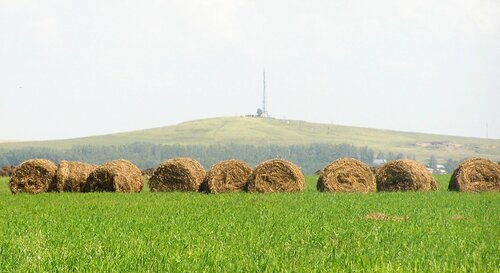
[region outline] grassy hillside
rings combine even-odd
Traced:
[[[64,140],[32,142],[1,143],[0,148],[44,147],[59,148],[68,148],[74,145],[114,145],[138,142],[149,142],[159,144],[220,144],[229,143],[263,145],[267,144],[296,145],[315,143],[322,143],[339,144],[346,143],[358,146],[368,146],[377,151],[414,154],[420,159],[426,159],[432,154],[441,159],[453,158],[458,159],[473,156],[483,156],[496,160],[500,160],[500,140],[491,140],[483,139],[404,132],[365,128],[313,123],[298,121],[241,117],[225,117],[192,121],[170,126],[144,130],[99,136]]]

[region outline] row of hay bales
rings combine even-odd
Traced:
[[[425,166],[418,162],[413,160],[395,160],[387,163],[373,173],[371,169],[365,164],[355,159],[349,158],[345,158],[336,160],[323,169],[318,180],[317,187],[318,191],[339,192],[361,192],[363,193],[381,191],[435,191],[438,187],[437,183],[433,176],[429,173]],[[471,192],[500,191],[500,165],[490,160],[481,158],[470,158],[460,163],[455,170],[451,177],[448,188],[450,191]]]
[[[222,161],[212,166],[207,173],[201,164],[195,160],[188,158],[178,158],[165,161],[154,172],[149,181],[149,185],[152,192],[178,191],[218,193],[242,191],[266,193],[277,192],[294,192],[303,190],[305,182],[304,176],[298,166],[284,159],[276,159],[265,161],[260,164],[253,170],[248,164],[240,160],[228,160]]]
[[[188,158],[176,158],[164,162],[150,174],[149,187],[152,192],[181,191],[216,193],[229,192],[245,190],[251,192],[285,192],[302,191],[304,187],[304,176],[298,167],[291,162],[281,159],[276,159],[263,162],[253,170],[244,162],[240,160],[226,160],[215,165],[206,173],[204,168],[198,161]],[[100,166],[81,162],[61,161],[58,166],[46,159],[33,159],[21,163],[14,171],[9,184],[12,193],[29,193],[33,194],[52,191],[65,192],[140,192],[143,187],[143,173],[131,162],[123,159],[110,161]]]
[[[264,161],[252,170],[249,165],[240,160],[228,160],[217,163],[207,173],[198,161],[188,158],[177,158],[165,161],[160,166],[150,173],[149,186],[152,192],[176,191],[218,193],[240,191],[265,193],[280,192],[298,192],[304,190],[304,176],[299,167],[287,160],[279,159]],[[100,166],[79,162],[61,161],[58,166],[46,159],[32,159],[24,162],[15,169],[10,181],[11,193],[38,193],[51,191],[68,192],[97,192],[101,191],[118,192],[140,192],[143,187],[143,174],[134,164],[126,160],[114,160]],[[317,185],[317,190],[327,192],[349,192],[364,193],[380,191],[428,191],[437,189],[437,184],[434,178],[421,163],[411,160],[397,160],[389,162],[376,171],[375,176],[366,164],[351,158],[344,158],[333,161],[322,170]],[[486,159],[472,158],[461,163],[452,176],[448,190],[471,192],[500,191],[500,165]]]
[[[318,191],[339,192],[359,192],[364,193],[380,191],[422,191],[437,190],[437,183],[433,177],[421,163],[411,160],[399,160],[391,161],[375,171],[375,176],[371,169],[365,164],[355,159],[349,158],[343,158],[334,161],[326,167],[321,173],[317,185]]]
[[[61,161],[57,167],[51,160],[43,159],[31,159],[22,163],[14,170],[9,183],[10,189],[13,194],[24,192],[34,194],[38,193],[55,191],[64,192],[84,192],[101,191],[124,192],[141,192],[143,185],[143,177],[139,169],[132,162],[125,160],[116,160],[108,162],[100,166],[81,162]]]

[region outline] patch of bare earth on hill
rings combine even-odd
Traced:
[[[408,218],[408,216],[399,216],[395,215],[393,216],[387,215],[383,213],[371,213],[366,215],[365,219],[369,220],[373,220],[392,221],[398,222],[401,221],[406,221]]]
[[[452,143],[444,141],[438,141],[434,142],[429,142],[415,143],[414,146],[424,148],[436,149],[440,149],[448,151],[453,151],[460,150],[463,146],[462,144]]]

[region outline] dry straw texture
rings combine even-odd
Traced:
[[[87,180],[88,176],[98,167],[97,165],[80,162],[74,162],[62,160],[59,164],[56,176],[57,191],[62,192],[81,192],[85,187]]]
[[[490,160],[481,158],[471,158],[462,162],[461,162],[452,175],[449,185],[449,190],[466,192],[500,191],[500,166],[496,163]]]
[[[137,166],[127,160],[119,159],[121,160],[115,160],[108,162],[94,170],[88,177],[84,192],[99,192],[103,191],[114,192],[140,192],[143,187],[143,177]]]
[[[17,167],[15,169],[10,180],[10,189],[13,194],[20,193],[28,193],[35,194],[50,191],[55,189],[55,177],[57,169],[56,165],[48,159],[31,159],[22,163]]]
[[[210,193],[219,193],[240,191],[243,190],[252,172],[252,170],[248,164],[243,161],[239,160],[225,160],[214,165],[207,173],[201,187],[201,190]]]
[[[177,191],[192,192],[196,192],[200,190],[200,186],[205,176],[205,171],[202,165],[196,160],[189,158],[177,158],[175,159],[171,159],[161,163],[154,173],[149,181],[150,190],[153,192]]]
[[[422,191],[437,190],[437,183],[433,177],[426,168],[425,166],[418,162],[413,160],[395,160],[384,165],[378,170],[376,175],[377,191]]]
[[[270,193],[277,192],[298,192],[304,190],[304,176],[299,167],[289,161],[282,159],[274,159],[272,160],[264,161],[255,168],[249,179],[247,186],[247,190],[250,192]]]
[[[361,193],[376,192],[376,184],[374,176],[368,166],[362,162],[352,158],[343,158],[334,161],[324,168],[318,180],[317,187],[318,191],[335,192],[354,192]]]

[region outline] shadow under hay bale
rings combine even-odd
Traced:
[[[202,165],[196,160],[189,158],[177,158],[175,159],[171,159],[161,163],[149,180],[149,185],[151,192],[167,192],[172,191],[195,192],[200,191],[200,186],[205,176],[205,171]]]
[[[91,172],[93,172],[98,167],[97,165],[80,162],[75,162],[62,160],[60,161],[56,175],[56,180],[57,190],[60,192],[82,192],[86,186],[87,180]]]
[[[211,167],[211,168],[207,173],[203,182],[201,186],[201,191],[209,193],[217,193],[232,192],[244,190],[246,184],[252,172],[252,170],[248,164],[243,161],[239,160],[226,160],[218,163]]]
[[[367,165],[360,161],[352,158],[343,158],[334,161],[324,168],[317,182],[317,190],[323,192],[354,192],[361,193],[376,192],[376,185],[375,178],[370,169]]]
[[[470,158],[460,163],[452,175],[448,188],[450,191],[471,192],[500,191],[500,166],[496,163],[490,160],[481,158]]]
[[[382,166],[377,172],[376,176],[377,190],[380,191],[422,191],[437,190],[437,182],[423,164],[413,160],[394,160]]]
[[[83,191],[86,192],[139,192],[142,190],[144,181],[141,173],[137,166],[127,160],[121,159],[107,162],[90,173]]]
[[[272,160],[264,161],[256,167],[250,177],[246,188],[248,192],[270,193],[277,192],[296,192],[303,191],[305,186],[304,185],[305,181],[304,176],[299,167],[289,161],[282,159],[274,159]]]
[[[56,165],[48,159],[32,159],[23,162],[19,166],[15,168],[9,183],[10,189],[13,194],[22,193],[26,193],[35,194],[55,190],[55,177],[57,169]]]

